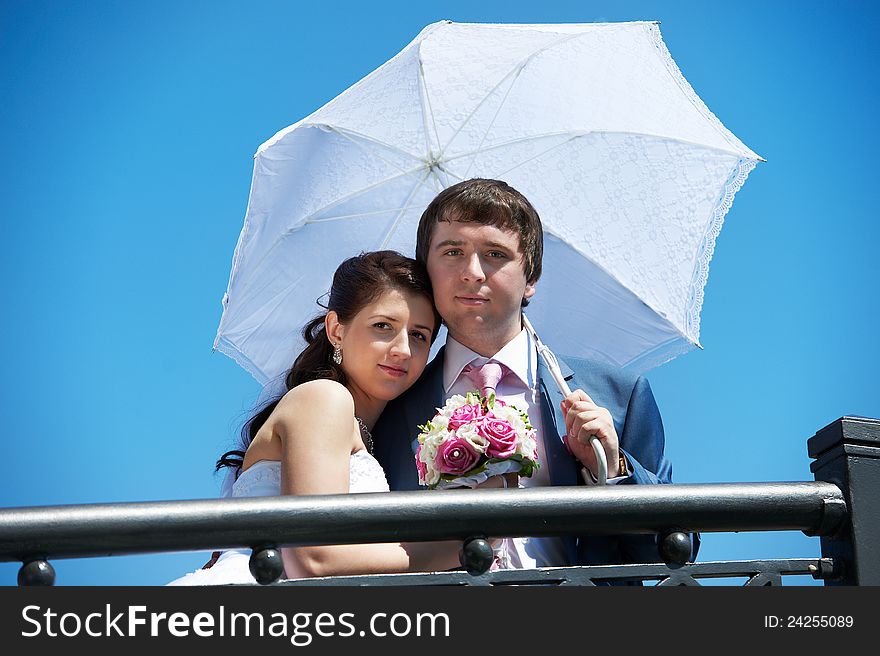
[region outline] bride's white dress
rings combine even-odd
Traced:
[[[223,552],[213,566],[190,573],[169,583],[176,586],[219,585],[257,583],[249,571],[250,550],[229,550]],[[263,460],[257,462],[241,473],[232,486],[232,497],[256,497],[280,495],[281,478],[281,462]],[[350,456],[350,480],[349,487],[351,493],[388,492],[389,488],[384,471],[376,459],[366,451],[360,450]]]

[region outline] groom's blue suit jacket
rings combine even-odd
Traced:
[[[618,484],[648,484],[671,483],[671,465],[664,455],[664,433],[660,414],[648,382],[645,378],[590,360],[568,358],[559,362],[562,372],[571,389],[582,389],[601,407],[608,409],[613,417],[621,451],[626,454],[633,474]],[[414,456],[418,426],[428,421],[446,400],[443,385],[443,365],[445,349],[441,349],[411,389],[387,406],[374,429],[375,455],[384,468],[392,491],[419,489]],[[539,360],[538,382],[540,391],[545,446],[551,486],[582,485],[579,464],[567,451],[562,441],[565,425],[560,406],[563,397],[544,362]],[[656,536],[647,535],[615,536],[569,536],[564,539],[570,563],[553,563],[557,565],[609,564],[660,561]],[[695,535],[692,557],[696,556],[699,540]],[[608,463],[612,469],[617,463]]]

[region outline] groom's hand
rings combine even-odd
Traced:
[[[608,479],[617,476],[619,453],[618,438],[610,412],[606,409],[598,406],[583,390],[577,389],[562,401],[561,408],[565,417],[566,433],[566,445],[571,453],[597,478],[598,464],[595,451],[590,443],[591,436],[596,436],[604,449],[609,470]]]

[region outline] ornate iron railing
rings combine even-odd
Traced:
[[[837,578],[840,573],[835,571],[835,561],[827,558],[813,559],[804,558],[771,560],[707,562],[680,566],[661,564],[647,564],[583,566],[497,571],[475,576],[461,571],[424,574],[396,574],[305,579],[281,581],[280,585],[294,586],[313,585],[338,586],[403,586],[407,585],[434,586],[502,586],[525,585],[565,586],[594,586],[612,583],[653,582],[661,586],[687,586],[702,585],[700,581],[712,579],[746,578],[744,586],[767,586],[782,585],[782,576],[800,575],[829,580]]]
[[[253,548],[252,570],[260,582],[275,582],[282,571],[279,546],[457,539],[463,540],[462,561],[467,571],[312,579],[281,582],[286,585],[590,585],[613,582],[655,581],[662,585],[692,585],[704,578],[745,576],[747,585],[778,585],[783,575],[811,575],[828,583],[880,585],[880,420],[845,417],[821,430],[807,442],[816,482],[800,482],[550,488],[511,490],[450,491],[441,495],[415,492],[80,505],[0,509],[0,561],[22,561],[19,584],[53,584],[51,559],[223,548]],[[481,536],[556,535],[659,534],[658,563],[487,572],[491,551]],[[706,563],[690,563],[690,532],[798,530],[821,538],[822,558]]]

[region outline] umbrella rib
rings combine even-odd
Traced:
[[[436,170],[432,170],[431,172],[434,183],[435,192],[439,194],[439,193],[443,191],[444,187],[443,183],[440,179],[438,174]]]
[[[397,227],[404,213],[404,209],[409,206],[410,202],[418,190],[422,188],[431,171],[430,167],[425,172],[423,176],[413,188],[405,202],[404,207],[398,213],[389,229],[386,232],[379,250],[382,250],[386,248],[393,232]]]
[[[595,131],[561,131],[552,133],[545,133],[522,137],[497,144],[484,148],[479,148],[452,156],[446,158],[445,162],[451,162],[473,156],[481,153],[506,148],[521,143],[555,137],[566,136],[577,137],[587,135]]]
[[[436,168],[443,172],[447,177],[447,187],[449,183],[449,177],[456,178],[459,182],[464,180],[465,178],[457,175],[448,170],[439,163]],[[440,180],[439,176],[435,171],[435,176],[438,181]]]
[[[525,66],[536,57],[546,50],[582,35],[583,34],[571,34],[563,37],[531,53],[512,68],[484,97],[471,111],[451,137],[441,149],[440,156],[442,158],[443,153],[492,94],[496,90],[506,81],[512,76],[518,77]],[[502,106],[510,90],[509,88],[508,92],[502,100]]]
[[[288,237],[293,234],[304,225],[321,221],[314,218],[317,215],[360,195],[416,172],[424,168],[423,165],[419,167],[391,177],[374,184],[360,189],[316,210],[304,218],[302,223],[293,228],[289,228],[280,234],[267,248],[263,254],[253,266],[253,270],[258,270],[264,263],[275,249]],[[408,201],[401,210],[401,212],[407,208]],[[242,293],[248,289],[248,287],[244,287]]]
[[[243,356],[248,343],[270,319],[276,315],[281,310],[285,300],[294,292],[304,276],[300,276],[288,282],[257,309],[261,311],[265,310],[262,317],[248,333],[234,342],[227,335],[223,337]],[[248,357],[248,361],[267,378],[267,374]],[[247,318],[253,318],[259,313],[255,309]],[[272,355],[283,347],[279,344],[275,348]],[[264,289],[269,283],[268,282],[263,285]]]
[[[528,163],[529,162],[541,157],[554,150],[560,147],[586,135],[584,134],[574,134],[564,141],[553,145],[541,152],[518,163],[504,171],[499,173],[498,178],[506,175],[512,171]]]
[[[540,54],[547,50],[562,44],[570,40],[584,36],[586,32],[568,35],[548,44],[532,53],[525,58],[518,64],[493,87],[484,97],[476,107],[472,110],[452,136],[441,149],[440,158],[442,158],[446,150],[471,119],[488,99],[511,75],[515,75],[515,79],[512,82],[500,104],[490,124],[482,138],[479,147],[466,155],[478,155],[481,152],[485,152],[490,149],[481,150],[482,143],[485,141],[513,86],[524,68]],[[680,143],[697,146],[733,155],[747,159],[753,159],[734,149],[735,145],[731,143],[732,149],[728,150],[716,147],[667,136],[648,134],[650,133],[620,133],[623,134],[643,134],[647,136],[671,140]],[[608,130],[592,130],[588,132],[613,134],[618,131]],[[445,160],[459,159],[465,156],[465,155],[456,155]],[[473,163],[468,166],[467,172],[469,173]],[[723,135],[728,143],[730,142],[726,135]],[[507,143],[515,143],[520,140],[515,140]],[[763,158],[758,157],[759,161],[764,161]],[[721,123],[712,115],[716,122]],[[722,126],[723,130],[727,130]],[[657,33],[659,36],[659,29]]]
[[[427,82],[424,73],[423,62],[421,58],[421,52],[419,52],[419,66],[418,70],[420,85],[424,95],[420,94],[420,102],[421,106],[427,153],[426,160],[431,161],[433,154],[430,138],[428,119],[429,115],[434,129],[435,139],[439,146],[439,132],[437,128],[435,115],[432,108],[427,86]]]
[[[508,87],[506,91],[482,137],[477,147],[474,152],[474,156],[471,160],[467,168],[463,177],[467,179],[472,168],[482,148],[483,144],[487,138],[499,114],[505,103],[516,80],[523,69],[520,67],[516,72],[513,80]]]
[[[359,147],[364,147],[358,140],[359,139],[377,145],[425,164],[425,160],[421,157],[408,152],[396,146],[359,132],[323,123],[302,124],[306,127],[313,127],[324,128],[345,138]],[[376,153],[370,153],[395,168],[402,171],[403,169],[397,164],[392,162]]]
[[[623,134],[635,136],[641,136],[665,140],[671,142],[698,147],[732,156],[741,159],[749,161],[756,161],[752,159],[743,157],[740,153],[731,152],[725,149],[680,139],[645,133],[623,132],[608,130],[597,130],[595,131],[580,133],[572,133],[570,138],[549,148],[546,150],[518,163],[506,170],[498,174],[499,177],[504,175],[529,162],[543,155],[576,139],[581,138],[590,134]]]
[[[309,223],[315,221],[314,217],[356,197],[371,191],[384,185],[413,174],[424,168],[423,165],[395,175],[363,188],[359,189],[315,210],[303,219],[303,223]],[[289,234],[290,230],[284,232],[284,235]]]
[[[745,157],[740,153],[709,145],[669,136],[643,132],[627,132],[616,130],[598,130],[570,131],[563,131],[551,133],[545,133],[514,139],[478,150],[473,150],[447,157],[444,162],[450,162],[469,157],[476,154],[504,148],[521,143],[538,140],[569,135],[572,139],[586,136],[592,134],[603,135],[625,135],[640,136],[655,139],[668,141],[684,145],[693,146],[716,152],[754,161],[750,157]]]
[[[339,215],[318,219],[311,219],[305,222],[311,224],[336,221],[341,220],[386,214],[390,212],[404,212],[415,208],[415,205],[406,206],[397,208],[390,208],[367,212],[347,214],[348,215]]]

